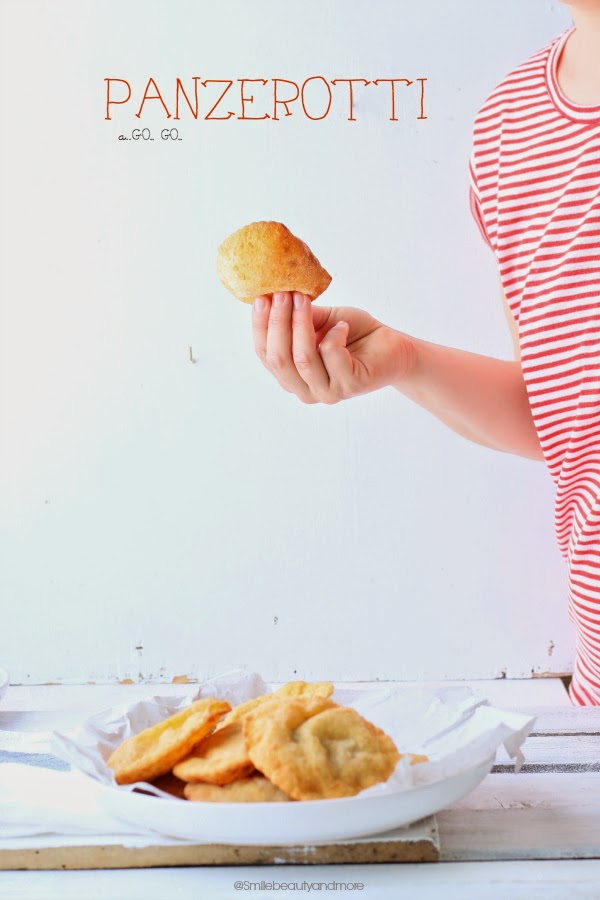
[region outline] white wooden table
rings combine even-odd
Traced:
[[[426,864],[180,868],[0,873],[0,900],[81,900],[137,900],[162,900],[176,895],[179,900],[234,897],[271,897],[284,891],[260,886],[262,882],[313,883],[313,890],[295,888],[294,896],[338,896],[344,892],[315,887],[317,883],[352,882],[365,885],[359,895],[370,898],[436,898],[468,900],[519,898],[591,898],[600,899],[600,709],[572,709],[560,680],[513,682],[477,682],[470,685],[497,705],[527,711],[539,716],[525,747],[526,765],[519,775],[510,772],[509,759],[500,753],[494,770],[470,796],[436,816],[440,840],[440,862]],[[48,686],[11,688],[0,708],[0,728],[19,732],[37,732],[70,725],[100,708],[122,701],[125,689],[130,700],[152,693],[175,693],[188,691],[190,686],[156,685],[108,686]],[[254,888],[236,890],[235,882],[254,884]]]

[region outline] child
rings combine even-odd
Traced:
[[[283,388],[307,403],[333,403],[390,385],[434,414],[456,432],[484,446],[545,461],[556,484],[556,532],[569,569],[569,612],[577,631],[577,653],[570,693],[573,704],[600,705],[600,0],[568,0],[575,25],[508,75],[489,97],[476,117],[471,165],[471,208],[484,238],[496,256],[517,357],[515,361],[498,360],[425,342],[383,325],[366,312],[348,307],[316,307],[303,294],[277,293],[254,300],[252,323],[256,353]]]

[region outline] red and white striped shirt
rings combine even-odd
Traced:
[[[549,470],[556,484],[555,524],[558,541],[569,567],[569,612],[577,631],[577,653],[570,693],[573,703],[600,705],[600,106],[575,105],[564,96],[557,81],[557,64],[572,27],[508,75],[490,95],[476,117],[471,165],[471,207],[483,235],[497,258],[504,291],[518,327],[523,374],[537,432]]]

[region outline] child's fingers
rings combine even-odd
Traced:
[[[330,380],[329,395],[335,400],[343,399],[352,396],[353,362],[351,355],[346,347],[346,343],[350,328],[348,323],[341,320],[331,329],[327,333],[321,342],[319,348],[322,360]]]
[[[330,308],[314,307],[309,296],[298,293],[276,292],[273,296],[263,295],[261,299],[265,301],[262,305],[255,300],[253,307],[252,323],[255,351],[265,366],[273,374],[284,389],[295,394],[305,403],[321,402],[330,405],[352,395],[353,360],[346,347],[350,326],[345,320],[327,332],[317,347],[317,329],[324,328],[332,312]]]
[[[267,332],[271,301],[273,299],[268,295],[262,295],[254,300],[252,314],[252,330],[255,352],[264,364],[266,359],[267,345]]]
[[[292,355],[292,333],[293,293],[288,291],[274,292],[267,327],[267,335],[265,365],[285,390],[296,395],[305,402],[311,402],[310,390],[295,365]]]
[[[329,377],[317,349],[313,321],[312,305],[309,297],[296,291],[293,295],[292,355],[294,364],[300,376],[309,389],[313,398],[319,400],[327,395],[329,388]]]

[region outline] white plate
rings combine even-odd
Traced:
[[[245,845],[270,844],[278,845],[350,839],[387,831],[410,823],[448,807],[472,791],[490,771],[495,759],[494,755],[472,767],[439,781],[393,793],[318,801],[261,803],[225,803],[195,802],[167,799],[106,787],[100,791],[100,801],[111,814],[124,821],[142,826],[145,832],[160,803],[160,822],[162,833],[173,837],[213,843],[232,843]]]
[[[9,683],[9,676],[5,669],[0,668],[0,701],[8,689]]]

